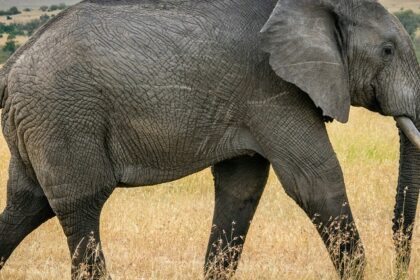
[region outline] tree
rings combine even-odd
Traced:
[[[48,11],[55,11],[59,9],[58,6],[59,5],[52,5],[50,6]]]
[[[11,7],[10,9],[6,11],[0,10],[0,16],[7,16],[16,15],[21,13],[18,9],[17,7]]]
[[[58,5],[58,9],[61,10],[67,9],[65,8],[67,7],[66,4],[62,3]]]
[[[50,16],[46,14],[42,15],[40,17],[41,24],[43,24],[49,20],[50,18]]]
[[[22,13],[18,10],[18,8],[14,6],[15,7],[11,7],[8,12],[9,12],[9,15],[14,15]]]
[[[23,24],[20,24],[18,28],[20,30],[25,31],[28,36],[31,36],[39,27],[47,22],[50,18],[50,16],[46,14],[42,15],[41,15],[39,19],[35,19]],[[0,23],[0,32],[2,27]]]
[[[47,6],[41,6],[40,9],[41,11],[45,12],[50,8]]]
[[[11,54],[12,54],[16,51],[19,46],[17,45],[16,41],[12,40],[7,40],[7,41],[4,47],[3,46],[3,51],[7,52]]]
[[[417,29],[420,27],[420,14],[415,13],[411,10],[404,10],[400,11],[395,13],[395,14],[404,26],[407,31],[412,38],[415,39]]]

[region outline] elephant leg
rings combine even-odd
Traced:
[[[107,274],[104,255],[101,246],[99,222],[101,210],[106,200],[110,196],[110,190],[81,198],[80,196],[76,200],[66,197],[61,200],[55,200],[53,207],[55,211],[66,236],[72,260],[72,279],[104,279],[104,277],[109,277]],[[73,188],[73,185],[62,185],[60,187]]]
[[[273,167],[281,182],[286,192],[305,212],[314,224],[324,243],[327,249],[331,259],[341,279],[362,279],[365,263],[365,256],[363,247],[355,224],[346,193],[340,166],[339,165],[334,155],[332,158],[314,170],[303,169],[300,165],[294,165],[282,164],[278,162],[273,163]]]
[[[231,277],[236,269],[250,224],[262,194],[268,177],[269,167],[269,163],[266,159],[259,155],[253,156],[244,156],[224,161],[213,166],[212,170],[215,180],[215,205],[213,221],[213,226],[208,245],[205,262],[205,271],[206,279],[227,279]]]
[[[12,157],[10,165],[8,185],[7,188],[7,205],[0,217],[0,269],[3,267],[6,261],[15,249],[26,236],[47,220],[55,216],[40,186],[28,176],[25,168],[18,158]]]
[[[71,272],[73,279],[103,279],[108,276],[106,269],[104,255],[101,248],[100,229],[100,216],[103,206],[116,187],[117,183],[112,166],[103,147],[94,143],[94,139],[85,138],[81,140],[62,143],[49,145],[48,149],[40,153],[43,157],[37,162],[35,171],[44,190],[52,209],[54,210],[66,236],[72,262]]]
[[[342,171],[335,153],[329,139],[322,116],[314,107],[312,102],[303,95],[297,94],[283,97],[289,99],[287,105],[271,103],[255,116],[251,125],[252,131],[263,150],[265,155],[272,165],[275,172],[287,194],[303,209],[315,225],[324,242],[337,271],[342,278],[349,278],[358,279],[362,278],[364,267],[364,251],[353,218],[346,193]],[[270,124],[266,120],[271,120]]]

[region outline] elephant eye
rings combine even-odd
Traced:
[[[395,50],[394,46],[390,44],[387,44],[382,47],[382,55],[385,60],[390,60],[394,56]]]

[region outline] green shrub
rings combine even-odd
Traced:
[[[404,10],[400,11],[395,13],[395,14],[404,26],[407,31],[414,40],[415,38],[417,29],[420,28],[420,14],[415,13],[411,10]]]
[[[25,30],[28,36],[31,36],[37,29],[48,21],[51,17],[46,14],[42,15],[41,15],[39,19],[33,20],[27,23],[26,23],[21,26],[21,29]]]
[[[420,62],[420,37],[417,37],[414,42],[415,44],[415,48],[417,56],[418,61]]]
[[[3,47],[3,51],[6,52],[7,52],[11,55],[12,54],[16,51],[19,46],[16,41],[12,40],[7,40],[5,46]]]
[[[7,16],[16,15],[21,13],[18,9],[17,7],[11,7],[10,9],[6,11],[0,10],[0,16]]]
[[[0,64],[4,64],[10,56],[11,55],[10,53],[5,51],[1,48],[0,49]]]
[[[62,3],[58,5],[58,9],[61,10],[63,10],[67,8],[66,4]]]
[[[48,10],[49,11],[54,11],[58,10],[58,5],[51,5]]]

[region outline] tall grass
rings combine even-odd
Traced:
[[[210,171],[206,170],[187,178],[158,186],[132,189],[120,189],[115,192],[105,206],[101,221],[102,240],[109,271],[115,279],[200,279],[208,236],[210,231],[213,206],[213,186]],[[398,163],[398,137],[396,128],[393,120],[370,113],[362,109],[353,109],[349,123],[345,125],[334,123],[328,126],[330,136],[343,168],[349,197],[358,228],[365,246],[367,257],[366,280],[392,279],[394,273],[394,253],[391,230]],[[338,279],[325,248],[315,229],[303,212],[284,192],[276,177],[271,174],[246,242],[236,279]],[[56,219],[53,219],[26,238],[14,253],[0,273],[0,279],[61,279],[70,275],[70,258],[63,233]],[[420,228],[417,223],[414,233],[412,260],[409,273],[410,280],[420,279]],[[5,204],[5,187],[7,175],[8,151],[3,141],[0,145],[0,208]]]

